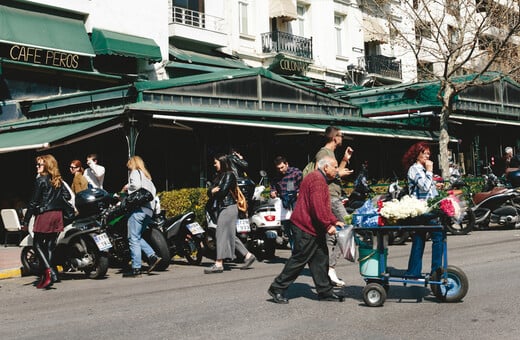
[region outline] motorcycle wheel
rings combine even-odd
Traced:
[[[469,208],[465,210],[465,215],[460,223],[455,222],[451,224],[447,224],[446,226],[449,231],[454,235],[465,235],[472,231],[475,225],[475,219],[476,219],[474,211],[470,208]]]
[[[27,246],[22,249],[21,254],[21,262],[23,267],[23,271],[24,275],[40,275],[40,269],[39,260],[36,254],[35,249],[31,246]]]
[[[162,233],[158,230],[154,228],[151,228],[146,230],[143,234],[143,238],[145,239],[155,252],[157,256],[161,257],[163,259],[159,263],[155,268],[155,270],[160,271],[164,271],[169,267],[171,258],[167,242]]]
[[[216,259],[216,246],[215,229],[209,228],[208,228],[205,233],[204,237],[203,242],[204,251],[203,252],[205,257],[214,260]]]
[[[185,239],[183,243],[183,250],[185,257],[187,261],[190,265],[200,265],[203,255],[203,249],[201,245],[201,241],[197,238],[190,237],[190,235],[186,235]]]
[[[92,279],[100,279],[104,278],[108,270],[109,264],[108,253],[100,252],[94,242],[88,241],[86,245],[86,251],[93,260],[93,266],[88,267],[83,269],[85,274],[87,278]]]

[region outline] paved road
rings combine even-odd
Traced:
[[[348,296],[344,303],[318,302],[314,293],[312,280],[306,271],[288,291],[289,305],[278,305],[271,302],[266,290],[272,280],[280,271],[289,251],[278,251],[279,258],[272,263],[254,263],[254,269],[243,271],[234,268],[221,274],[203,275],[201,267],[186,266],[179,260],[168,271],[136,279],[122,278],[116,269],[110,269],[108,279],[96,281],[84,279],[80,276],[71,274],[53,289],[46,291],[36,290],[32,276],[0,281],[2,339],[87,339],[95,338],[138,339],[401,339],[439,339],[448,337],[458,339],[517,339],[520,331],[518,323],[520,280],[520,231],[512,230],[477,231],[467,236],[449,236],[450,263],[458,266],[466,272],[470,282],[470,291],[462,303],[440,303],[432,296],[427,288],[392,286],[386,304],[380,308],[370,308],[363,305],[361,293],[364,283],[359,275],[357,264],[342,261],[337,272],[349,285],[341,291]],[[408,258],[409,245],[390,247],[389,265],[403,268]],[[425,262],[429,261],[429,242]]]

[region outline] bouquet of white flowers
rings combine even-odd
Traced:
[[[427,213],[431,210],[427,202],[416,198],[411,196],[404,196],[400,200],[394,199],[383,203],[379,213],[383,217],[384,217],[389,224],[394,224],[399,220],[403,220],[409,218],[413,218]]]

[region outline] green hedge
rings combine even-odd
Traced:
[[[191,211],[195,213],[197,221],[201,224],[206,224],[205,211],[204,211],[207,200],[208,200],[206,188],[186,188],[182,189],[169,191],[159,193],[161,201],[161,208],[166,211],[166,216],[171,217]],[[469,178],[463,178],[469,186],[469,191],[474,193],[476,192],[480,192],[484,183],[482,178]],[[372,182],[371,187],[374,191],[376,195],[385,194],[391,181],[387,180],[381,180],[376,183]],[[345,190],[346,194],[350,194],[353,188],[353,183],[346,183]],[[268,188],[263,194],[268,198],[269,192]],[[405,187],[405,182],[403,181],[399,181],[400,186]]]

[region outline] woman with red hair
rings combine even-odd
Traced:
[[[427,200],[438,195],[433,175],[433,163],[430,159],[430,147],[428,143],[424,142],[418,142],[410,147],[403,157],[402,162],[405,169],[408,169],[408,186],[410,195],[422,200]],[[412,237],[412,246],[406,275],[412,277],[420,277],[422,273],[422,260],[426,238],[426,232],[422,232],[416,231]],[[432,256],[431,273],[442,267],[443,245],[442,241],[444,236],[442,231],[431,233],[432,245]]]

